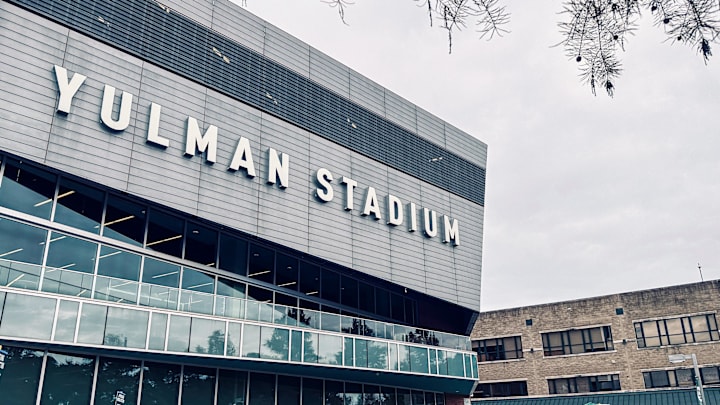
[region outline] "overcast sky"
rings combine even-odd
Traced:
[[[562,40],[556,27],[562,3],[503,0],[512,16],[510,35],[488,41],[479,39],[472,26],[455,36],[452,55],[448,54],[446,33],[428,26],[427,13],[413,0],[357,0],[346,12],[347,25],[341,24],[336,11],[319,0],[248,0],[247,9],[364,75],[488,144],[488,159],[481,301],[483,311],[616,293],[699,281],[698,261],[705,279],[720,279],[720,45],[707,67],[694,49],[665,42],[661,31],[646,18],[622,55],[624,69],[613,100],[600,92],[596,98],[578,79],[576,62],[567,59],[562,48],[552,46]]]

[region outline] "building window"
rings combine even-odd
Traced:
[[[575,354],[614,350],[610,325],[583,329],[575,329],[563,331],[544,333],[542,335],[544,354],[546,356],[551,356]]]
[[[528,396],[527,381],[512,381],[510,382],[484,383],[478,384],[472,396],[474,398],[504,397],[523,396]]]
[[[478,354],[478,361],[480,362],[504,360],[515,359],[519,359],[523,357],[522,350],[521,336],[512,336],[514,337],[497,338],[478,340],[472,340],[472,349]]]
[[[693,369],[689,368],[678,368],[680,369],[651,371],[643,372],[644,383],[646,388],[690,387],[695,386],[695,374]],[[720,385],[720,366],[709,366],[700,368],[701,381],[703,385]]]
[[[691,343],[714,341],[720,340],[720,336],[716,319],[715,314],[704,314],[698,315],[664,319],[638,322],[634,323],[637,342],[639,348]]]
[[[581,376],[569,378],[548,379],[549,394],[553,395],[557,394],[580,393],[610,391],[615,391],[620,390],[619,374],[611,375],[587,376]]]

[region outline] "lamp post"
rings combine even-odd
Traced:
[[[699,405],[705,405],[704,396],[704,391],[702,385],[697,359],[695,353],[689,355],[681,354],[668,355],[668,360],[672,363],[680,363],[686,360],[692,360],[693,364],[697,397]]]

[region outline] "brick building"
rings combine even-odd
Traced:
[[[588,393],[652,390],[665,391],[675,388],[691,388],[694,384],[693,364],[690,360],[675,364],[669,362],[668,356],[675,354],[696,355],[704,387],[720,385],[720,336],[718,331],[717,312],[720,307],[720,280],[691,284],[481,313],[471,335],[473,348],[478,354],[480,380],[472,399],[523,396],[552,396]]]

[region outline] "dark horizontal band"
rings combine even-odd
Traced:
[[[147,0],[84,1],[64,0],[8,0],[11,2],[126,52],[206,86],[213,88],[233,98],[338,144],[466,199],[484,206],[486,170],[345,98],[274,61],[174,11],[168,12],[155,2]],[[213,51],[214,47],[229,56],[233,63],[227,63]],[[442,156],[442,164],[428,165],[428,160]],[[276,104],[267,94],[286,102]],[[105,20],[113,22],[110,26]]]

